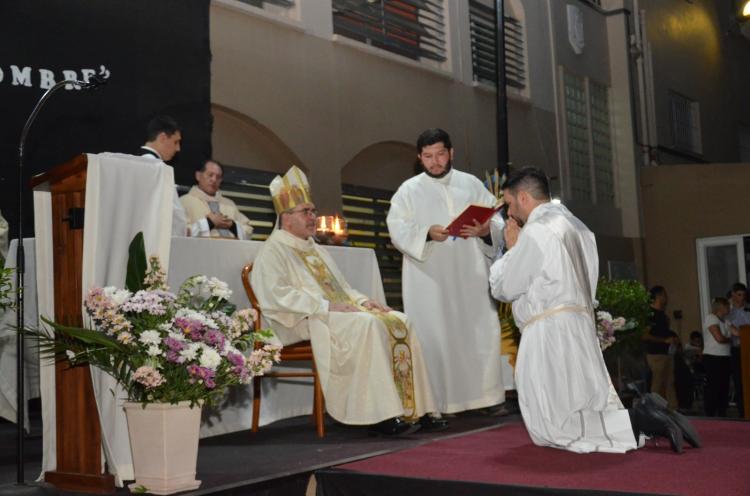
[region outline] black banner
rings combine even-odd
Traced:
[[[209,0],[3,0],[0,6],[0,101],[2,105],[0,134],[0,209],[14,231],[17,220],[18,148],[23,125],[38,101],[54,83],[67,79],[87,80],[93,74],[109,76],[109,83],[94,91],[67,87],[56,92],[47,103],[32,126],[26,144],[24,183],[33,175],[69,160],[79,153],[117,152],[135,153],[145,140],[145,125],[152,116],[162,113],[173,116],[182,127],[182,150],[172,162],[178,182],[191,183],[194,165],[211,154]],[[31,192],[26,185],[24,208],[24,237],[32,236]]]

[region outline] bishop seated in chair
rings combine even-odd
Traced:
[[[310,339],[328,414],[339,422],[354,425],[370,425],[371,433],[385,435],[409,434],[419,429],[432,430],[446,428],[447,422],[430,414],[437,411],[419,343],[404,314],[392,310],[350,287],[327,252],[316,244],[314,238],[317,212],[311,199],[309,185],[303,171],[293,166],[284,177],[277,176],[270,185],[273,202],[278,217],[277,226],[261,249],[254,263],[251,282],[263,313],[284,345]]]

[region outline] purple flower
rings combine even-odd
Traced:
[[[203,341],[208,344],[219,350],[223,350],[225,342],[225,336],[221,332],[214,329],[208,329],[203,336]]]
[[[231,353],[231,352],[227,354],[227,358],[231,364],[237,367],[244,367],[245,363],[245,359],[244,358],[241,354],[237,353]]]
[[[174,320],[174,326],[182,331],[187,337],[193,341],[201,341],[202,339],[204,326],[202,323],[195,320],[179,317]]]
[[[174,296],[170,293],[161,290],[151,291],[140,290],[121,306],[122,311],[137,313],[146,312],[152,315],[163,315],[167,312],[165,305],[174,301]]]
[[[241,383],[247,383],[248,381],[250,372],[247,368],[241,365],[237,365],[231,368],[231,372],[238,377]]]
[[[183,350],[186,346],[184,342],[178,340],[171,337],[168,337],[163,340],[163,343],[171,350],[177,352]]]
[[[215,371],[211,370],[207,368],[192,364],[187,367],[188,372],[191,377],[190,379],[190,383],[203,383],[207,389],[212,389],[216,387],[215,378]]]

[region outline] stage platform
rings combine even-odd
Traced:
[[[682,456],[672,453],[666,441],[650,442],[643,449],[623,455],[601,454],[581,455],[532,445],[519,416],[494,417],[467,411],[451,419],[450,429],[439,433],[422,433],[395,439],[368,437],[366,429],[343,426],[327,419],[327,436],[318,440],[309,416],[284,420],[264,427],[256,434],[246,431],[201,440],[198,461],[198,478],[204,482],[200,489],[180,495],[255,495],[278,496],[315,494],[319,496],[380,495],[524,495],[576,494],[589,495],[646,494],[674,494],[692,496],[750,496],[750,421],[694,419],[706,446],[701,449],[686,448]],[[15,425],[0,423],[0,485],[15,480],[15,462],[12,451]],[[41,432],[32,418],[32,435],[27,444],[27,480],[38,476],[41,462]],[[311,474],[315,474],[315,484],[309,486]],[[130,494],[126,489],[120,489],[118,495]]]
[[[410,448],[415,448],[434,441],[499,426],[509,422],[518,422],[519,416],[499,417],[488,416],[475,412],[467,412],[450,419],[449,430],[435,433],[418,433],[400,438],[369,437],[365,428],[343,426],[327,418],[325,439],[318,439],[309,416],[298,417],[281,421],[262,427],[258,433],[247,431],[201,439],[198,458],[197,477],[203,483],[197,491],[178,493],[182,496],[215,495],[243,495],[258,494],[270,496],[305,495],[311,474],[317,470]],[[0,423],[0,442],[3,448],[0,458],[0,484],[13,483],[16,473],[14,453],[15,425],[8,423]],[[32,417],[32,435],[26,445],[27,459],[26,472],[27,480],[34,480],[41,470],[41,427]],[[119,489],[117,495],[131,494],[127,489]],[[76,493],[62,493],[62,496],[72,496]]]
[[[666,440],[648,441],[644,448],[624,454],[578,454],[555,449],[537,447],[532,444],[522,423],[518,421],[482,431],[454,437],[316,472],[317,496],[362,496],[399,494],[440,496],[445,495],[525,495],[575,494],[598,495],[635,494],[675,494],[689,496],[750,496],[750,422],[742,421],[696,419],[694,423],[704,442],[704,448],[698,449],[685,448],[683,455],[672,452]]]

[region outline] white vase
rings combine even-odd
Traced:
[[[127,421],[136,482],[128,486],[131,491],[143,485],[152,494],[164,495],[198,488],[202,482],[195,479],[201,414],[201,406],[190,407],[190,401],[184,401],[175,405],[160,403],[147,404],[145,409],[142,404],[128,402],[124,404]]]

